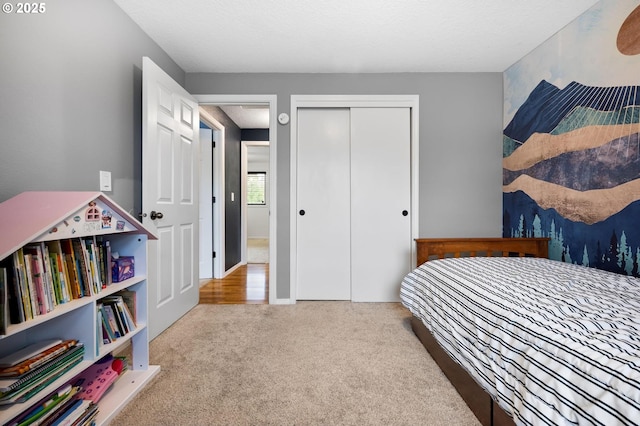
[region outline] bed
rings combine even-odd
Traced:
[[[412,313],[411,326],[418,337],[483,425],[544,424],[640,424],[640,279],[548,259],[548,238],[474,238],[470,239],[416,239],[418,267],[402,280],[400,300]]]

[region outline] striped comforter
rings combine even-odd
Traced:
[[[401,302],[416,316],[420,318],[449,355],[462,365],[518,424],[640,424],[640,279],[540,258],[481,258],[437,259],[426,263],[404,277],[401,288]]]

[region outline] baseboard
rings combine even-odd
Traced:
[[[295,300],[293,301],[289,298],[285,298],[287,299],[279,299],[269,300],[269,304],[280,305],[290,304],[294,304],[296,303]]]
[[[239,262],[228,270],[224,272],[223,277],[223,278],[230,274],[240,267],[246,264],[246,262]]]

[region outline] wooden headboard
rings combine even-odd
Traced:
[[[488,257],[493,256],[497,257],[518,256],[522,257],[527,256],[548,258],[548,246],[549,238],[420,238],[416,239],[417,249],[417,264],[420,265],[428,260],[439,259],[447,257],[470,257],[483,256]]]

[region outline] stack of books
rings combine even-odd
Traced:
[[[0,405],[12,404],[19,402],[24,402],[30,399],[82,361],[85,349],[83,344],[75,340],[63,340],[55,339],[36,342],[12,354],[0,359]]]
[[[40,400],[29,409],[7,423],[6,426],[81,426],[94,424],[99,408],[98,404],[101,399],[128,367],[126,359],[122,357],[115,357],[109,354],[94,364],[72,380],[54,392],[50,393]]]
[[[134,291],[124,290],[102,299],[97,304],[98,332],[98,339],[104,344],[108,344],[129,333],[133,332],[136,328],[136,314],[135,303],[136,294]]]
[[[72,426],[92,425],[98,413],[98,405],[92,401],[79,398],[79,394],[82,390],[81,386],[68,384],[41,400],[29,410],[7,423],[8,426],[27,426],[31,425],[46,426]]]

